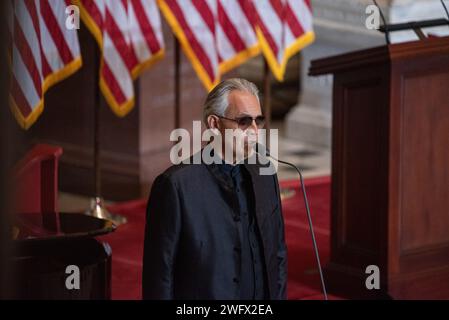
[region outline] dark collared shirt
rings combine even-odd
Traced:
[[[237,220],[241,225],[239,229],[241,233],[241,261],[240,298],[244,300],[250,300],[254,299],[258,300],[267,298],[265,263],[264,264],[263,251],[259,231],[257,225],[254,204],[254,196],[251,178],[243,165],[232,165],[224,163],[220,165],[221,170],[232,178],[239,205]]]

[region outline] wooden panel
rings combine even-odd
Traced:
[[[382,208],[382,180],[380,174],[382,167],[382,145],[385,145],[380,131],[385,129],[385,120],[382,116],[383,107],[380,100],[382,96],[380,79],[372,79],[371,81],[361,82],[345,88],[344,94],[345,98],[342,106],[344,131],[343,136],[344,152],[343,156],[345,183],[343,192],[342,221],[342,245],[357,248],[361,251],[366,251],[367,256],[379,251],[377,238],[380,230],[379,215]],[[369,101],[366,97],[372,97]]]
[[[449,226],[449,204],[448,200],[449,180],[447,166],[449,159],[447,146],[449,142],[449,105],[446,92],[449,82],[449,55],[436,55],[431,59],[427,59],[422,63],[410,63],[410,61],[402,61],[396,64],[397,73],[404,75],[395,81],[399,85],[396,91],[401,93],[397,98],[398,110],[397,117],[402,125],[397,130],[398,152],[397,156],[401,165],[394,174],[397,178],[397,187],[393,191],[398,200],[396,205],[398,216],[395,225],[398,231],[396,251],[398,259],[392,259],[394,271],[403,282],[413,276],[413,283],[422,290],[433,291],[430,296],[437,297],[448,296],[449,292],[449,240],[447,233]],[[397,290],[405,286],[399,279],[392,287]]]
[[[433,51],[427,52],[427,57],[419,56],[420,50],[396,57],[392,65],[391,131],[390,142],[389,261],[389,291],[392,296],[400,298],[449,298],[449,245],[447,236],[449,212],[448,197],[449,183],[447,165],[449,159],[447,146],[449,142],[449,105],[446,92],[449,85],[449,57],[447,44],[449,39],[441,39],[441,47],[435,47]]]
[[[385,186],[387,179],[386,171],[387,163],[386,153],[388,130],[388,86],[387,69],[378,67],[376,72],[371,69],[364,69],[356,75],[350,72],[336,76],[334,80],[333,152],[332,221],[332,253],[334,262],[344,262],[345,265],[355,267],[362,274],[368,264],[379,264],[385,252],[383,250],[386,242],[384,229],[387,192]]]
[[[449,100],[448,95],[449,73],[433,74],[433,70],[424,74],[407,75],[404,80],[404,87],[402,111],[403,123],[401,153],[401,183],[402,187],[401,198],[402,229],[401,236],[401,247],[404,252],[441,246],[449,246],[449,122]]]

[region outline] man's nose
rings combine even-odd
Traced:
[[[247,129],[253,129],[255,133],[257,133],[258,127],[256,123],[256,119],[252,119],[252,121],[250,127]]]

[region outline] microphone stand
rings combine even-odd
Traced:
[[[265,150],[266,156],[267,156],[280,163],[293,167],[297,172],[299,174],[302,192],[306,210],[308,221],[310,231],[316,260],[321,282],[322,291],[324,296],[324,300],[328,300],[327,292],[325,284],[324,277],[321,265],[318,249],[314,232],[312,220],[309,206],[304,183],[303,176],[301,172],[298,167],[291,163],[277,159],[269,154],[269,150]],[[256,151],[260,155],[264,156],[257,151]]]

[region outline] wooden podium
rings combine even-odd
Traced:
[[[386,297],[397,299],[449,299],[449,37],[445,37],[385,46],[313,61],[309,75],[333,74],[332,188],[331,203],[331,259],[325,270],[325,277],[330,291],[359,298],[371,298]],[[367,290],[365,283],[368,276],[365,268],[370,265],[378,265],[380,272],[380,289]]]

